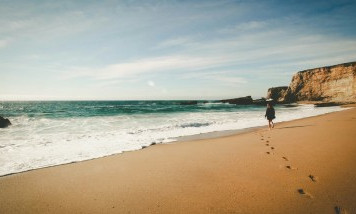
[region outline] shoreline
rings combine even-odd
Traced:
[[[260,129],[239,134],[211,139],[205,139],[152,146],[142,150],[115,155],[69,164],[39,169],[0,177],[0,213],[34,213],[97,212],[115,213],[119,212],[148,213],[303,213],[335,213],[336,208],[352,213],[356,211],[356,191],[355,146],[356,108],[280,123],[271,131]]]
[[[217,131],[211,132],[198,134],[179,137],[174,139],[175,140],[170,142],[164,143],[157,143],[146,146],[143,146],[142,148],[135,150],[124,151],[120,153],[116,153],[89,159],[76,161],[54,165],[46,166],[39,168],[30,169],[25,171],[17,172],[1,175],[0,176],[0,180],[4,177],[11,176],[24,173],[55,167],[58,167],[73,164],[84,162],[91,161],[103,158],[120,155],[127,153],[135,152],[152,147],[153,146],[164,145],[168,145],[182,142],[186,142],[203,140],[207,140],[211,139],[211,140],[220,138],[225,137],[233,136],[246,133],[255,131],[263,128],[265,126],[257,126],[255,127],[248,128],[233,130]],[[318,115],[314,117],[321,116],[319,115]],[[290,122],[288,121],[283,121],[286,122]]]
[[[268,125],[264,125],[262,126],[258,126],[246,128],[231,130],[216,131],[185,136],[177,137],[175,141],[170,142],[170,143],[181,142],[192,141],[201,140],[214,139],[223,137],[227,137],[236,135],[250,132],[257,131],[261,129],[268,128]],[[333,114],[333,113],[342,111],[350,109],[356,107],[356,104],[351,103],[353,104],[341,104],[339,105],[343,110],[331,112],[324,113],[319,115],[310,116],[296,119],[274,123],[275,125],[295,121],[301,120],[309,118],[317,117],[329,114]],[[309,103],[297,103],[300,104],[311,104]],[[320,108],[325,108],[323,107],[317,107]],[[266,122],[267,124],[267,119]]]
[[[236,136],[237,135],[257,131],[268,127],[268,125],[264,125],[262,126],[258,126],[239,129],[229,130],[216,131],[183,136],[172,138],[172,141],[164,143],[165,142],[157,143],[151,143],[150,145],[144,146],[138,149],[133,150],[123,151],[119,153],[109,154],[104,156],[96,157],[88,159],[75,161],[41,167],[18,172],[9,173],[9,174],[0,175],[0,178],[13,175],[44,169],[54,167],[72,164],[104,158],[117,155],[121,155],[125,153],[134,152],[149,148],[149,147],[159,145],[174,144],[182,142],[186,142],[204,140],[212,140],[220,138]],[[317,115],[284,121],[278,122],[274,125],[281,124],[301,120],[308,118],[318,117],[324,115],[331,114],[337,112],[344,111],[339,109],[339,111],[329,112]],[[341,105],[340,108],[349,108],[356,107],[356,104],[350,104],[346,105]],[[322,106],[318,108],[323,108]]]

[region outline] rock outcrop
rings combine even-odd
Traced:
[[[247,96],[245,97],[236,98],[232,99],[220,100],[219,102],[232,104],[241,105],[248,105],[253,104],[253,100],[251,96]]]
[[[9,126],[10,124],[11,126],[11,121],[10,123],[9,119],[6,119],[1,116],[0,117],[0,128],[5,128]]]
[[[344,103],[356,102],[356,62],[346,63],[332,66],[317,68],[298,72],[293,77],[289,87],[285,93],[284,97],[279,99],[282,102],[288,103],[292,102],[305,101],[333,102]]]
[[[198,101],[183,101],[185,102],[181,102],[180,105],[197,105],[198,103]]]
[[[266,103],[267,103],[265,98],[262,97],[261,99],[257,99],[253,100],[253,104],[256,105],[266,105]]]
[[[284,99],[286,92],[288,88],[288,86],[282,86],[278,87],[273,87],[268,89],[266,98],[269,99],[273,99],[274,101],[275,102],[280,103],[284,101]]]

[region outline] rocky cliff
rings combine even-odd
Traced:
[[[268,99],[272,99],[276,102],[282,102],[286,93],[286,92],[288,88],[288,86],[281,86],[279,87],[275,87],[269,88],[267,94],[266,98]]]
[[[312,101],[329,102],[356,102],[356,62],[347,63],[331,66],[312,69],[298,72],[294,75],[290,84],[283,97],[278,101],[285,102]]]

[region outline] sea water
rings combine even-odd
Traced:
[[[264,118],[265,106],[248,105],[244,106],[214,102],[201,102],[195,105],[184,105],[184,101],[42,101],[30,102],[0,102],[0,115],[10,119],[12,125],[4,129],[0,129],[0,176],[50,166],[91,159],[129,151],[137,150],[155,143],[167,143],[174,142],[179,137],[219,131],[234,130],[266,125],[268,121]],[[328,107],[318,108],[313,105],[276,105],[276,123],[343,110],[339,107]]]

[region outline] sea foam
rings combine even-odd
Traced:
[[[34,115],[26,114],[9,117],[13,124],[8,128],[0,130],[0,175],[3,175],[56,165],[91,159],[140,149],[153,143],[167,143],[175,141],[179,137],[219,131],[235,130],[266,125],[265,112],[265,107],[246,107],[222,109],[211,111],[201,110],[214,105],[227,105],[225,104],[207,104],[201,108],[173,112],[151,111],[143,114],[136,106],[130,107],[136,109],[137,113],[130,109],[130,114],[112,114],[100,116],[68,116],[64,117],[50,116],[46,114],[62,114],[54,111],[48,113],[44,112]],[[317,108],[312,105],[298,105],[294,107],[276,107],[276,123],[286,121],[343,110],[339,107],[333,107]],[[106,106],[89,106],[86,108],[105,108],[116,109],[115,104]]]

